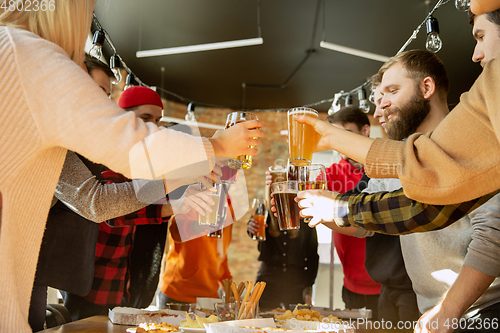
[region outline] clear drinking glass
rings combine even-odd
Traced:
[[[312,157],[317,141],[317,134],[313,127],[309,125],[299,123],[293,119],[293,116],[305,115],[318,118],[318,112],[314,109],[303,107],[298,108],[292,108],[287,112],[288,120],[288,135],[289,153],[290,163],[296,166],[304,166],[309,165],[312,161]]]
[[[314,189],[327,190],[327,183],[326,170],[324,165],[318,164],[311,164],[311,165],[300,167],[298,169],[298,173],[299,191]]]
[[[216,190],[216,192],[207,191],[206,194],[209,195],[214,202],[214,205],[210,208],[212,208],[212,212],[205,212],[205,216],[198,214],[198,220],[200,225],[204,225],[213,226],[217,225],[218,220],[222,189],[222,184],[216,183],[212,183],[212,185]],[[206,189],[200,182],[200,188],[205,191]]]
[[[237,308],[235,303],[215,303],[214,306],[215,311],[220,321],[226,321],[235,320],[236,318],[236,308]]]
[[[244,112],[236,111],[238,112],[233,112],[228,115],[227,120],[225,126],[225,130],[237,124],[238,123],[253,120],[257,120],[257,118],[253,113]],[[229,167],[236,169],[249,169],[252,165],[252,155],[242,155],[229,160]]]
[[[298,181],[287,181],[285,182],[272,183],[272,191],[276,206],[278,217],[278,223],[280,230],[300,229],[300,220],[298,204],[294,200],[298,191]]]
[[[218,213],[217,223],[214,225],[212,225],[214,231],[210,232],[207,236],[217,238],[222,238],[224,225],[226,219],[227,213],[227,195],[231,184],[222,182],[221,187],[221,192],[219,200]]]
[[[279,182],[287,181],[287,168],[281,165],[274,165],[269,167],[269,170],[271,174],[272,178],[272,183]]]
[[[324,166],[320,164],[312,164],[308,166],[297,167],[297,176],[299,191],[315,189],[322,190],[327,190],[327,180],[326,171]],[[307,223],[311,221],[311,218],[307,217],[303,220]]]

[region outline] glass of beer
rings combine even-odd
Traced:
[[[308,166],[297,167],[297,171],[298,183],[299,191],[316,189],[319,190],[327,190],[327,180],[326,171],[324,166],[320,164],[312,164]],[[311,218],[306,217],[303,221],[307,223],[311,221]]]
[[[252,235],[252,240],[265,241],[266,239],[265,226],[268,214],[267,206],[265,200],[261,198],[254,198],[252,207],[253,213],[253,218],[257,221],[258,225],[258,229],[256,233]]]
[[[302,167],[298,167],[298,173],[299,191],[314,189],[325,190],[327,189],[327,182],[326,171],[324,166],[320,164],[313,164],[306,166]]]
[[[300,228],[300,220],[298,204],[294,200],[298,191],[298,181],[288,181],[284,182],[272,183],[272,191],[276,206],[278,217],[278,223],[280,230],[288,230]]]
[[[289,160],[287,167],[287,180],[290,181],[298,181],[299,179],[299,171],[300,167],[298,166],[296,166],[290,163],[290,161]]]
[[[288,133],[289,155],[291,164],[297,166],[305,166],[311,164],[314,150],[317,143],[317,134],[312,126],[305,124],[299,123],[293,119],[293,116],[305,115],[318,118],[318,112],[314,109],[303,107],[289,109],[287,113],[288,119]]]
[[[253,113],[244,112],[236,111],[238,112],[233,112],[228,115],[227,120],[225,126],[225,130],[233,126],[238,123],[253,120],[257,120],[257,118]],[[252,165],[252,155],[242,155],[229,160],[229,167],[236,169],[249,169]]]
[[[223,189],[222,184],[216,183],[212,183],[212,185],[216,190],[215,192],[207,191],[206,194],[211,197],[215,204],[211,208],[213,212],[205,212],[205,217],[200,214],[198,216],[198,220],[200,225],[204,225],[213,226],[217,225],[218,220],[220,203],[221,199],[221,194]],[[207,188],[200,183],[201,190],[207,190]]]
[[[272,178],[272,183],[281,182],[287,181],[287,168],[281,165],[274,165],[269,167],[269,170],[271,174]]]

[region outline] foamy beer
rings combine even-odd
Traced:
[[[294,200],[298,191],[298,181],[287,181],[285,182],[272,183],[272,191],[276,206],[278,217],[278,223],[280,230],[300,229],[300,220],[298,204]]]
[[[257,117],[253,114],[246,112],[233,112],[228,115],[227,120],[225,126],[225,130],[233,126],[238,123],[253,120],[257,120]],[[252,155],[242,155],[229,160],[229,167],[236,169],[249,169],[252,165]],[[249,147],[254,148],[253,145]]]
[[[289,109],[287,113],[288,119],[288,133],[289,155],[290,163],[296,166],[305,166],[311,164],[314,150],[317,143],[317,134],[312,126],[305,124],[299,123],[293,119],[293,116],[305,115],[318,118],[318,112],[314,109],[303,107]]]
[[[272,183],[281,182],[287,181],[287,168],[281,165],[273,165],[275,166],[270,166],[269,169],[270,172],[272,177]]]

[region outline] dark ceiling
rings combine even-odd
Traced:
[[[424,0],[260,0],[260,18],[262,45],[137,59],[135,51],[209,43],[258,37],[258,0],[99,0],[95,9],[96,16],[111,38],[123,60],[144,83],[164,89],[163,98],[180,101],[170,93],[181,96],[184,103],[193,101],[200,105],[214,105],[237,109],[285,109],[296,106],[309,105],[332,97],[341,90],[348,91],[362,84],[382,66],[380,62],[320,48],[320,40],[387,56],[395,55],[438,0],[432,0],[428,6]],[[475,43],[472,37],[466,14],[457,10],[452,0],[435,11],[434,17],[438,18],[443,47],[438,54],[447,67],[451,84],[449,102],[451,106],[458,102],[460,94],[469,89],[481,70],[480,65],[472,63],[471,57]],[[426,34],[425,25],[407,49],[425,49]],[[315,105],[316,110],[327,112],[332,102]]]

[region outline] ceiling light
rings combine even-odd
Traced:
[[[257,38],[245,39],[222,42],[211,43],[177,47],[138,51],[136,53],[137,58],[167,55],[195,52],[212,50],[239,47],[257,45],[263,44],[263,40],[262,36]]]
[[[129,73],[126,78],[126,85],[125,83],[124,90],[125,90],[133,86],[138,85],[138,84],[135,78],[135,75],[131,73]]]
[[[102,45],[104,44],[105,38],[105,34],[103,30],[97,30],[96,32],[95,30],[93,37],[93,42],[92,40],[93,45],[89,52],[89,55],[97,59],[101,60],[102,56]]]
[[[363,112],[368,113],[370,110],[370,106],[367,99],[365,90],[362,88],[360,88],[358,92],[358,95],[359,107]]]
[[[340,100],[344,92],[345,91],[340,91],[342,92],[337,93],[334,95],[334,99],[331,106],[328,111],[328,115],[331,115],[337,112],[341,109]]]
[[[189,103],[188,106],[187,113],[185,117],[185,120],[189,122],[194,122],[196,120],[195,117],[194,112],[195,108],[195,104],[193,103]]]
[[[328,43],[330,42],[321,41],[320,43],[320,47],[327,49],[356,56],[377,61],[385,63],[386,62],[391,58],[389,57],[372,53],[356,49],[343,46],[336,44]]]
[[[114,55],[110,57],[110,66],[109,66],[114,75],[114,79],[112,82],[113,84],[117,84],[121,82],[122,80],[121,69],[120,71],[121,66],[121,62],[119,56],[116,54],[114,54]]]
[[[442,41],[440,37],[439,36],[439,24],[437,19],[432,16],[430,16],[427,20],[426,24],[427,34],[426,49],[429,51],[436,53],[442,48]]]
[[[470,4],[470,0],[455,0],[455,5],[458,10],[463,12],[467,12],[469,10]]]
[[[347,107],[353,105],[352,100],[352,99],[351,95],[347,95],[345,99],[345,106]]]

